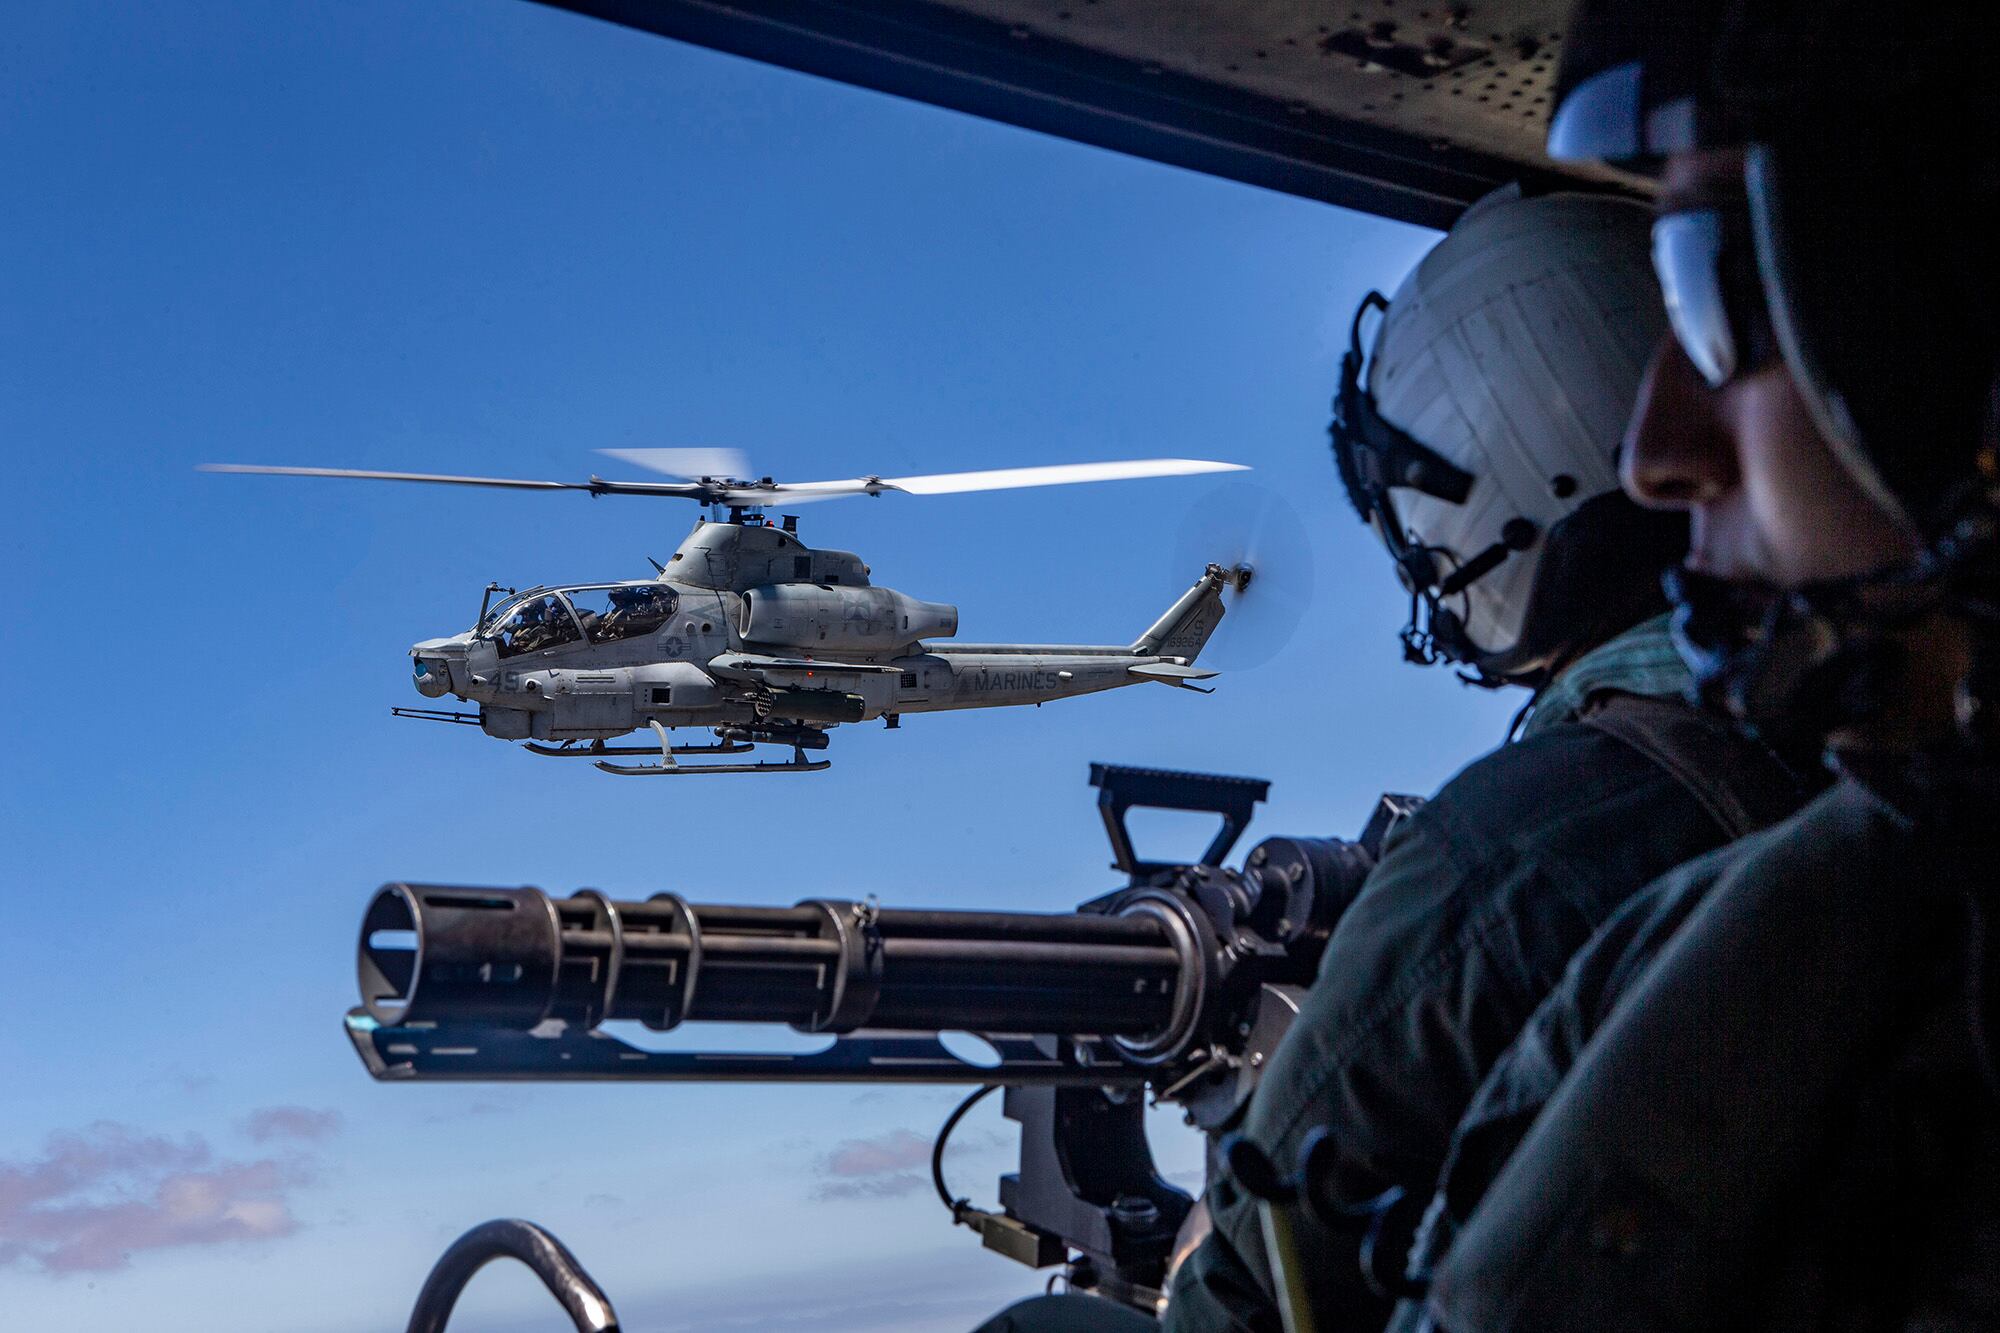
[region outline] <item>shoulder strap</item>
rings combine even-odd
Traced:
[[[1726,722],[1678,700],[1609,691],[1596,697],[1581,721],[1637,750],[1676,780],[1733,840],[1792,814],[1810,793],[1805,783],[1763,745],[1747,737]]]

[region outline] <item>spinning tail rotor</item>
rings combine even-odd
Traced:
[[[1235,573],[1225,593],[1226,615],[1203,651],[1201,660],[1225,670],[1244,671],[1266,664],[1285,647],[1311,601],[1314,587],[1314,551],[1304,525],[1291,505],[1277,492],[1248,481],[1236,480],[1219,484],[1195,506],[1182,526],[1176,545],[1176,568],[1207,560]]]

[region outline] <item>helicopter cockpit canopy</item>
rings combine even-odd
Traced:
[[[566,589],[564,593],[591,643],[604,643],[651,634],[660,629],[676,611],[678,598],[671,586],[655,583],[630,583]]]
[[[483,633],[497,643],[500,657],[504,658],[579,642],[583,635],[567,604],[555,592],[528,596],[497,613]]]
[[[658,583],[621,583],[538,590],[504,604],[493,611],[481,625],[479,635],[497,642],[500,658],[582,642],[601,644],[650,634],[661,628],[676,611],[678,598],[671,586]]]

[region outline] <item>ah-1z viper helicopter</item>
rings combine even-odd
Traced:
[[[817,771],[831,764],[805,755],[827,748],[830,727],[882,717],[893,728],[905,713],[1033,704],[1151,681],[1188,689],[1218,673],[1193,663],[1224,615],[1223,592],[1248,588],[1251,567],[1214,564],[1149,628],[1128,645],[938,644],[958,631],[958,608],[871,585],[869,567],[853,552],[809,548],[797,537],[794,517],[770,524],[767,509],[852,495],[934,494],[1240,470],[1242,465],[1195,460],[1157,459],[889,478],[876,477],[795,484],[708,474],[676,482],[552,481],[312,468],[206,465],[212,471],[691,498],[711,508],[653,579],[512,590],[490,584],[473,629],[413,645],[415,687],[427,698],[450,696],[478,705],[477,713],[399,707],[397,715],[473,725],[540,755],[592,758],[603,771],[623,775]],[[678,473],[688,455],[735,461],[728,451],[616,450],[605,452],[656,470]],[[680,756],[744,754],[760,743],[792,747],[789,761],[680,763]],[[710,727],[716,742],[676,747],[667,733],[677,727]],[[610,747],[605,742],[645,727],[656,733],[658,746]],[[654,763],[617,762],[637,755],[658,756]]]

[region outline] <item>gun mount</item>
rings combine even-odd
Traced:
[[[1006,1088],[1005,1114],[1022,1124],[1021,1170],[1003,1178],[998,1212],[940,1195],[989,1247],[1036,1267],[1068,1262],[1073,1283],[1152,1310],[1192,1198],[1157,1176],[1143,1133],[1144,1094],[1183,1106],[1190,1123],[1215,1134],[1248,1091],[1314,975],[1326,941],[1377,857],[1383,836],[1420,801],[1385,795],[1359,841],[1279,836],[1257,844],[1239,870],[1222,864],[1269,789],[1264,780],[1097,765],[1090,771],[1123,885],[1069,913],[892,909],[869,902],[810,900],[788,907],[694,904],[671,892],[626,902],[589,889],[558,899],[539,890],[390,883],[365,913],[357,957],[362,1004],[347,1015],[347,1032],[371,1074],[381,1080],[839,1081],[964,1083]],[[792,1054],[639,1050],[601,1027],[623,1019],[660,1031],[707,1021],[777,1023],[830,1039],[820,1051]],[[1222,828],[1195,864],[1142,859],[1134,849],[1125,818],[1136,807],[1216,813]],[[978,1065],[954,1055],[940,1034],[975,1032],[998,1058]]]

